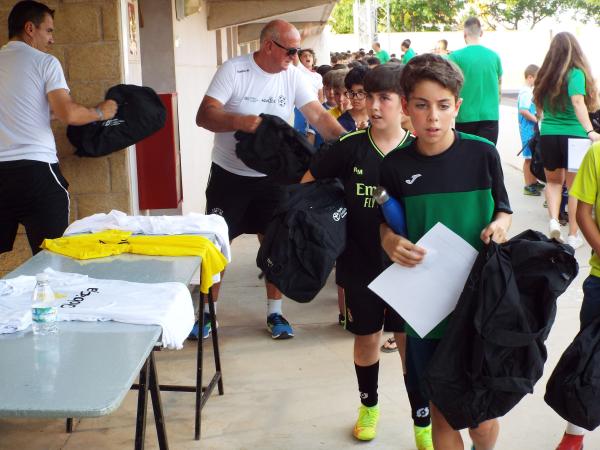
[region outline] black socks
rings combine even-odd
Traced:
[[[411,414],[415,425],[421,427],[427,427],[431,422],[429,406],[429,402],[421,393],[419,386],[408,386],[406,381],[408,376],[404,375],[404,379],[411,408]]]
[[[377,391],[378,387],[379,360],[375,364],[368,366],[359,366],[355,364],[355,368],[358,382],[358,386],[360,394],[361,402],[364,406],[371,407],[377,405],[378,401],[378,395]]]

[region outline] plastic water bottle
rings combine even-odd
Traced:
[[[37,282],[33,293],[32,310],[32,322],[33,334],[40,335],[56,334],[58,330],[57,325],[57,310],[54,293],[50,287],[47,274],[41,273],[36,276]]]
[[[373,198],[380,206],[387,223],[394,232],[402,236],[407,237],[407,230],[404,209],[400,202],[388,194],[384,187],[380,186],[374,190]]]

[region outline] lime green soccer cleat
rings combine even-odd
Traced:
[[[379,406],[368,407],[362,404],[359,409],[359,416],[353,430],[353,434],[356,439],[363,441],[369,441],[375,438],[377,425],[379,418]]]

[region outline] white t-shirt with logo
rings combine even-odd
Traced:
[[[291,116],[294,106],[300,108],[312,101],[318,101],[315,92],[308,79],[297,68],[292,65],[286,70],[273,74],[264,71],[256,64],[252,53],[228,60],[217,71],[205,95],[216,99],[224,105],[224,111],[248,115],[270,114],[286,120]],[[247,167],[235,154],[236,141],[234,137],[234,132],[216,132],[212,154],[212,161],[224,169],[237,175],[257,177],[263,174]]]
[[[47,97],[48,92],[59,89],[68,89],[62,68],[57,58],[42,52],[20,41],[10,41],[0,49],[0,161],[33,160],[51,163],[58,162],[54,137],[50,125],[50,108]]]
[[[194,324],[195,317],[192,300],[189,290],[184,284],[175,282],[155,283],[138,283],[116,280],[95,279],[81,274],[59,272],[47,267],[44,271],[48,276],[49,282],[55,294],[59,321],[113,321],[136,324],[154,324],[162,326],[161,340],[164,347],[175,349],[181,349]],[[21,276],[16,278],[0,280],[0,334],[17,332],[27,328],[31,323],[31,309],[32,295],[37,279],[32,276]]]

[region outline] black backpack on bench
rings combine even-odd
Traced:
[[[346,239],[346,228],[347,212],[344,200],[343,188],[335,180],[321,180],[310,183],[288,186],[288,198],[279,210],[275,212],[274,216],[267,228],[265,235],[257,256],[257,265],[264,273],[267,280],[272,283],[287,297],[301,303],[310,302],[324,286],[337,258],[344,250]]]

